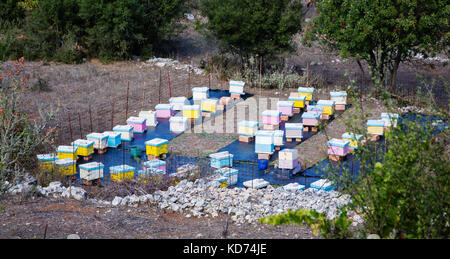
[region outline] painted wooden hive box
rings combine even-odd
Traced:
[[[170,127],[170,131],[172,132],[179,133],[184,131],[188,129],[189,127],[189,119],[185,117],[179,116],[175,116],[177,117],[172,117],[169,119]]]
[[[368,134],[375,135],[384,135],[384,130],[385,122],[382,120],[368,120],[366,126],[367,124],[367,130]]]
[[[89,156],[94,153],[94,141],[90,140],[78,139],[71,143],[71,145],[78,147],[76,152],[78,156]]]
[[[238,123],[238,134],[241,135],[252,137],[255,136],[256,132],[258,131],[259,123],[260,122],[254,121],[249,121],[245,120]]]
[[[186,97],[182,96],[183,97],[172,97],[169,99],[169,103],[173,105],[173,110],[177,111],[181,111],[184,105],[190,105],[190,103],[188,99]]]
[[[143,183],[147,183],[150,179],[151,178],[157,176],[161,176],[165,174],[166,173],[162,170],[157,168],[147,168],[143,170],[139,170],[137,173],[137,180]]]
[[[185,117],[189,119],[196,119],[201,117],[200,105],[184,105],[183,108],[183,117]]]
[[[307,101],[311,101],[312,100],[312,96],[314,92],[314,88],[303,87],[299,87],[297,90],[299,94],[300,95],[301,95],[305,96]]]
[[[294,106],[293,107],[297,108],[301,108],[305,107],[306,96],[304,95],[301,95],[297,96],[290,96],[289,95],[288,100],[294,102]]]
[[[346,140],[333,138],[327,142],[328,148],[328,153],[329,155],[340,156],[346,156],[349,152],[349,147],[350,141],[348,141]]]
[[[70,158],[63,158],[65,159],[60,159],[55,161],[55,164],[57,172],[63,175],[67,175],[68,176],[76,174],[76,160],[74,160]]]
[[[144,168],[142,169],[154,168],[162,170],[165,174],[166,170],[166,162],[162,160],[156,159],[152,159],[154,160],[149,160],[144,162],[142,167]]]
[[[211,158],[210,162],[210,166],[214,168],[231,167],[233,166],[233,154],[232,154],[227,151],[223,151],[223,152],[214,153],[209,155],[210,159]]]
[[[121,165],[119,165],[110,167],[109,169],[110,173],[110,177],[111,181],[120,182],[126,179],[134,179],[135,167],[130,166],[125,164]]]
[[[285,132],[286,138],[302,138],[303,130],[303,124],[301,123],[286,123],[285,126]]]
[[[277,104],[278,111],[280,111],[282,115],[284,115],[289,116],[289,117],[293,115],[293,111],[294,103],[293,101],[278,101]]]
[[[274,131],[260,130],[256,132],[255,137],[255,153],[261,153],[272,154],[274,151],[274,142],[273,144],[274,136]]]
[[[53,169],[55,162],[58,158],[57,154],[39,154],[35,157],[37,157],[39,168],[42,170],[47,170],[49,171]],[[73,160],[73,157],[72,158]]]
[[[207,112],[212,112],[212,113],[216,112],[216,108],[219,103],[219,99],[215,98],[209,98],[207,99],[203,99],[201,102],[201,110]]]
[[[308,105],[307,108],[307,112],[316,113],[320,114],[320,119],[322,119],[322,115],[324,107],[319,105]]]
[[[283,189],[289,191],[295,191],[304,190],[305,188],[305,186],[303,185],[298,184],[300,183],[290,183],[288,184],[283,186]]]
[[[146,126],[148,127],[152,127],[157,126],[158,123],[156,115],[156,111],[149,110],[151,111],[140,111],[138,117],[145,119],[146,119]]]
[[[134,137],[133,130],[133,126],[129,125],[116,125],[113,129],[114,132],[118,132],[121,133],[121,141],[125,141],[128,142],[132,141]]]
[[[110,147],[117,148],[121,143],[121,132],[115,131],[104,131],[106,132],[102,133],[108,137],[108,147]]]
[[[244,90],[245,82],[241,81],[231,81],[230,79],[229,84],[229,90],[230,94],[234,94],[245,95]]]
[[[61,145],[62,146],[58,146],[57,151],[56,150],[59,159],[62,159],[69,158],[73,160],[77,160],[78,158],[77,152],[78,148],[77,146],[73,146]]]
[[[333,190],[333,185],[331,181],[327,179],[321,179],[319,180],[314,182],[310,184],[310,187],[315,189],[328,191]]]
[[[277,110],[265,110],[262,114],[263,123],[265,124],[272,125],[278,125],[281,121],[281,112]]]
[[[141,134],[145,132],[146,130],[146,119],[144,118],[132,116],[127,119],[127,125],[133,126],[133,133]]]
[[[341,104],[346,105],[347,103],[347,95],[346,91],[334,91],[336,92],[331,91],[330,94],[330,100],[334,101],[336,105],[337,104]]]
[[[159,104],[155,106],[156,112],[156,117],[159,118],[169,118],[174,115],[173,105],[171,104]]]
[[[298,151],[295,149],[284,149],[280,151],[279,151],[278,155],[279,155],[278,167],[282,169],[293,169],[297,167],[299,162],[298,161]]]
[[[79,165],[80,177],[82,179],[84,179],[90,181],[98,179],[102,179],[104,176],[104,164],[99,162],[90,162],[83,164]]]
[[[159,156],[163,154],[167,154],[168,152],[167,148],[168,140],[160,138],[154,138],[154,139],[146,141],[145,143],[146,147],[146,154],[148,155]]]
[[[94,142],[94,149],[104,149],[108,147],[108,135],[106,135],[102,133],[98,133],[94,132],[95,133],[91,133],[86,136],[87,140],[95,141]]]
[[[323,112],[321,113],[325,114],[330,115],[330,116],[334,114],[334,110],[335,102],[331,100],[319,100],[316,105],[323,106]]]
[[[382,119],[385,123],[384,127],[391,127],[396,128],[398,123],[399,118],[399,114],[393,113],[381,113],[381,121]]]
[[[193,99],[196,100],[200,100],[209,98],[209,88],[207,87],[194,87],[193,89],[192,87]]]
[[[238,170],[233,168],[228,168],[224,167],[226,168],[222,168],[215,170],[215,173],[219,174],[221,177],[225,179],[227,186],[233,185],[237,184],[238,180]],[[222,179],[221,179],[222,181],[224,180]]]
[[[302,120],[302,124],[305,126],[318,126],[321,114],[312,112],[306,112],[301,115]]]
[[[275,130],[274,133],[273,137],[273,141],[275,146],[283,146],[284,144],[284,131],[282,130]]]
[[[362,140],[363,136],[364,135],[358,134],[350,133],[348,132],[344,132],[341,137],[342,139],[350,142],[349,147],[353,149],[357,149],[358,147],[358,143]]]

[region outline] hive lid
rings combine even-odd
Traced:
[[[189,102],[187,98],[183,96],[179,97],[172,97],[169,99],[169,103],[187,103]]]
[[[222,168],[215,170],[215,173],[217,173],[225,177],[227,177],[238,174],[238,170],[233,168],[223,167],[225,168]]]
[[[104,164],[103,164],[99,162],[90,162],[88,163],[79,165],[79,168],[85,170],[89,171],[94,170],[102,169],[104,168]]]
[[[274,133],[274,137],[283,137],[284,135],[284,131],[282,130],[275,130]]]
[[[120,137],[121,135],[121,133],[120,132],[110,131],[107,131],[103,132],[103,134],[109,137],[114,137],[112,138],[116,137]]]
[[[193,89],[192,87],[192,92],[196,92],[205,93],[209,91],[209,88],[207,87],[194,87]]]
[[[151,111],[140,111],[138,117],[143,117],[156,116],[156,111],[149,110]]]
[[[113,129],[113,131],[128,132],[132,131],[135,128],[131,125],[116,125]]]
[[[234,81],[230,80],[229,82],[229,86],[236,86],[243,87],[245,86],[245,82],[241,81]]]
[[[125,164],[123,165],[119,165],[110,167],[109,169],[111,173],[120,173],[134,171],[135,169],[136,168]]]
[[[337,91],[333,92],[330,92],[330,96],[333,97],[343,97],[347,96],[347,95],[346,91]]]
[[[238,126],[250,127],[253,128],[253,127],[257,127],[259,126],[259,122],[255,121],[249,121],[245,120],[240,122],[239,121]]]
[[[146,122],[146,119],[145,118],[132,116],[133,117],[129,117],[127,120],[127,123],[142,124]]]
[[[349,145],[350,143],[350,142],[346,140],[333,138],[333,139],[330,140],[326,143],[330,146],[333,146],[344,147]]]
[[[160,169],[156,168],[148,168],[144,170],[139,170],[138,173],[139,176],[158,175],[164,174],[164,171]]]
[[[288,100],[293,101],[304,101],[306,100],[306,96],[304,95],[300,95],[298,96],[290,96],[289,95]]]
[[[95,133],[91,133],[86,136],[89,139],[98,139],[102,140],[108,138],[108,135],[106,135],[102,133],[98,133],[94,132]]]
[[[90,140],[80,139],[78,139],[76,140],[70,144],[76,146],[86,147],[86,148],[94,145],[94,141]]]
[[[311,112],[306,112],[302,114],[301,118],[310,119],[318,119],[320,118],[320,114],[319,113]]]
[[[312,187],[316,187],[320,188],[320,187],[324,188],[328,187],[332,185],[332,182],[327,179],[321,179],[312,183],[311,184]]]
[[[343,133],[341,137],[347,139],[353,139],[358,140],[362,138],[364,136],[360,134],[348,133],[350,132],[346,132],[344,133]]]
[[[209,155],[209,157],[215,159],[219,160],[224,159],[233,158],[233,154],[232,154],[227,151],[223,151],[223,152],[214,153]]]
[[[367,126],[383,127],[384,127],[385,123],[385,121],[381,120],[368,120],[367,122]]]
[[[173,109],[173,105],[171,104],[159,104],[155,106],[155,109],[158,110],[168,110]]]
[[[208,103],[217,105],[219,103],[219,99],[215,98],[207,98],[209,99],[204,99],[203,98],[202,103]]]
[[[196,104],[197,105],[183,105],[182,110],[183,108],[183,112],[185,110],[189,111],[190,110],[200,110],[200,105]]]
[[[328,106],[333,106],[335,105],[335,101],[331,100],[319,100],[317,103],[317,105]]]
[[[168,143],[168,140],[160,138],[155,138],[151,140],[145,142],[146,145],[155,146],[160,146]]]
[[[290,149],[286,148],[278,152],[281,153],[290,153],[294,155],[294,157],[298,156],[298,151],[295,149]]]
[[[78,147],[76,146],[66,146],[62,145],[57,148],[57,152],[60,153],[75,153],[77,151]]]
[[[188,120],[188,118],[180,116],[175,116],[177,117],[171,117],[169,120],[170,123],[186,123]]]
[[[60,159],[55,161],[56,166],[67,166],[76,164],[76,161],[70,158],[66,158],[64,159]]]
[[[294,102],[292,101],[278,101],[277,106],[280,107],[292,107],[294,106]]]
[[[298,90],[298,92],[308,93],[312,93],[314,92],[314,88],[299,87]]]
[[[303,129],[303,124],[301,123],[285,123],[285,129]]]
[[[166,162],[162,160],[157,159],[153,159],[153,160],[146,161],[142,164],[146,167],[155,167],[162,166],[166,165]]]
[[[393,113],[381,113],[381,118],[384,119],[397,119],[399,118],[399,114]]]
[[[37,157],[38,160],[42,162],[54,161],[58,159],[57,155],[55,154],[38,154]],[[70,147],[72,148],[71,145]]]
[[[277,116],[281,116],[281,112],[277,110],[264,110],[266,111],[262,112],[262,115],[265,116],[273,116],[273,117]]]
[[[258,130],[255,134],[255,136],[259,137],[263,137],[268,136],[273,137],[274,135],[274,131],[266,130]]]
[[[323,111],[323,109],[324,107],[320,105],[308,105],[307,107],[307,111]]]

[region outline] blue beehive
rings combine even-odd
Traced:
[[[255,136],[255,152],[258,153],[265,153],[272,154],[274,151],[274,131],[264,131],[260,130],[256,132]]]
[[[121,144],[121,134],[120,132],[112,131],[105,131],[103,134],[107,136],[108,136],[108,147],[118,148],[117,147]]]
[[[220,174],[219,182],[222,182],[222,179],[224,178],[228,179],[226,181],[228,186],[231,185],[235,185],[238,181],[238,171],[237,169],[229,168],[220,168],[222,169],[218,169],[214,172]]]
[[[211,159],[210,163],[211,167],[216,168],[221,168],[226,166],[231,167],[233,164],[233,154],[232,154],[227,151],[222,151],[224,152],[220,152],[212,154],[209,156]]]
[[[266,170],[268,168],[268,164],[269,160],[265,159],[258,159],[258,169],[261,170]]]

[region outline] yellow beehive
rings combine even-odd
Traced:
[[[69,158],[73,160],[77,160],[78,158],[77,152],[78,148],[77,146],[58,146],[57,151],[56,150],[58,158],[61,159]]]
[[[367,123],[367,130],[368,134],[377,135],[384,135],[384,128],[385,122],[382,120],[368,120]]]
[[[341,135],[342,139],[350,142],[349,147],[355,149],[359,148],[358,147],[358,143],[363,137],[363,135],[356,134],[347,132],[346,132]]]
[[[146,148],[146,153],[147,155],[160,156],[160,155],[168,153],[167,146],[168,140],[163,139],[159,138],[156,138],[145,142]]]
[[[299,87],[298,90],[299,95],[302,95],[306,97],[306,101],[308,101],[312,100],[312,95],[314,91],[314,88],[311,88]]]
[[[238,134],[241,135],[252,137],[255,136],[256,132],[257,131],[258,131],[259,122],[253,121],[242,121],[238,123]]]
[[[290,95],[288,99],[289,101],[293,101],[294,102],[294,106],[293,107],[297,108],[301,108],[305,107],[306,96],[304,95],[300,95],[296,96]]]
[[[58,158],[55,154],[38,154],[37,156],[39,167],[41,170],[46,171],[50,171],[53,169],[55,162]]]
[[[70,144],[78,148],[76,154],[80,156],[89,156],[94,153],[94,141],[81,139],[79,139],[75,141]]]
[[[111,181],[121,182],[122,181],[125,179],[134,179],[134,174],[135,168],[131,166],[127,165],[120,165],[116,166],[110,167],[110,177]]]
[[[319,100],[316,105],[323,106],[323,109],[322,114],[326,114],[330,115],[330,116],[334,114],[334,110],[335,102],[331,100]]]
[[[212,99],[205,99],[201,101],[201,110],[207,112],[215,112],[216,110],[216,106],[219,102],[219,100],[215,98],[210,98]]]
[[[200,117],[200,105],[184,105],[183,108],[183,117],[185,117],[191,119],[196,119]]]
[[[56,168],[59,174],[66,175],[68,176],[76,174],[76,161],[72,159],[68,158],[64,158],[66,159],[60,159],[55,161]]]

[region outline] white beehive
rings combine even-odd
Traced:
[[[102,163],[98,162],[92,162],[88,163],[79,165],[80,173],[80,178],[83,179],[90,181],[93,180],[100,179],[104,177],[104,166]]]
[[[146,119],[146,126],[148,127],[152,126],[156,126],[158,123],[156,115],[156,111],[151,111],[151,110],[149,111],[143,111],[139,112],[138,118],[139,117],[145,119]]]
[[[190,104],[189,100],[185,97],[184,96],[182,97],[172,97],[169,99],[169,103],[173,105],[173,110],[177,111],[181,111],[183,107],[183,105],[190,105]]]

